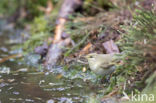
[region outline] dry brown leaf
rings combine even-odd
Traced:
[[[79,56],[81,56],[88,53],[90,48],[93,46],[91,45],[93,44],[89,43],[80,51]]]

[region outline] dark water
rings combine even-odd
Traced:
[[[43,72],[38,72],[37,68],[31,67],[23,64],[16,58],[10,59],[2,63],[0,63],[0,103],[49,103],[53,103],[57,102],[62,103],[71,103],[75,102],[82,103],[86,100],[85,99],[89,97],[89,95],[96,92],[96,89],[93,89],[88,82],[84,82],[84,81],[80,79],[76,79],[72,80],[61,77],[61,75],[55,75],[51,73],[47,74]],[[15,30],[2,30],[2,28],[1,27],[0,36],[0,59],[4,58],[8,56],[16,54],[21,52],[20,50],[16,50],[12,51],[11,48],[12,46],[17,44],[22,43],[22,38],[19,33],[18,30],[14,31]]]

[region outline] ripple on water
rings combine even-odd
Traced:
[[[2,66],[0,66],[0,103],[22,103],[28,102],[39,103],[43,103],[47,102],[48,103],[52,103],[56,102],[61,103],[65,102],[70,103],[77,102],[81,102],[88,96],[85,96],[89,94],[92,92],[88,84],[84,82],[84,81],[80,79],[76,80],[77,76],[81,76],[80,74],[75,76],[72,80],[64,78],[59,76],[53,75],[53,73],[57,74],[62,73],[63,76],[65,76],[69,77],[71,75],[67,75],[70,73],[64,71],[61,67],[53,69],[51,72],[47,72],[46,75],[43,73],[37,72],[37,68],[34,68],[33,64],[37,64],[38,60],[36,59],[40,59],[40,56],[36,55],[30,54],[25,59],[27,63],[24,66],[22,62],[17,60],[18,59],[11,60],[5,61],[7,62],[2,63]],[[5,32],[3,35],[1,31],[0,40],[1,41],[0,45],[4,46],[0,48],[0,51],[1,55],[0,58],[2,58],[1,56],[7,56],[12,55],[20,52],[17,50],[11,51],[10,46],[11,48],[13,44],[10,43],[19,43],[15,41],[17,40],[18,41],[19,36],[13,40],[11,40],[9,43],[5,42],[11,38],[9,36],[10,34],[12,39],[15,34],[17,32]],[[88,74],[84,74],[85,77]]]

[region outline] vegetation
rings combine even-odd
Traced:
[[[155,64],[155,43],[154,43],[156,38],[155,35],[155,26],[156,28],[155,22],[156,16],[153,11],[137,10],[137,13],[134,17],[133,23],[129,26],[124,27],[127,32],[127,33],[122,34],[122,37],[118,43],[120,45],[121,49],[123,52],[124,53],[120,55],[120,57],[122,60],[122,64],[117,64],[118,66],[115,75],[117,75],[117,85],[120,86],[122,82],[123,83],[126,83],[128,88],[126,88],[126,92],[128,90],[132,91],[136,89],[141,90],[147,86],[153,84],[154,80],[154,79],[147,83],[146,81],[148,81],[148,78],[152,78],[155,74],[154,75],[156,65]],[[113,85],[114,79],[113,81],[114,78],[111,79]]]
[[[78,78],[85,80],[89,80],[100,84],[102,77],[97,76],[89,70],[89,66],[85,64],[85,60],[81,59],[84,55],[82,51],[88,43],[92,44],[92,48],[87,51],[87,53],[97,52],[100,53],[106,53],[101,44],[110,39],[114,40],[118,46],[122,54],[116,55],[116,58],[120,60],[120,62],[115,64],[117,69],[111,76],[110,80],[106,83],[107,91],[98,91],[99,95],[98,98],[111,93],[117,91],[116,95],[123,96],[125,92],[130,98],[132,91],[137,94],[141,92],[144,93],[150,92],[156,95],[154,90],[156,82],[156,63],[155,65],[156,57],[156,16],[155,9],[156,8],[152,7],[146,11],[139,0],[140,5],[136,5],[136,0],[120,2],[123,0],[116,0],[119,2],[113,2],[106,0],[85,0],[83,5],[81,9],[76,13],[69,15],[69,19],[65,25],[64,30],[66,34],[69,34],[73,44],[65,48],[65,52],[62,56],[59,64],[63,67],[63,71],[62,75],[67,78],[73,79]],[[28,0],[24,0],[17,3],[17,0],[13,0],[8,3],[8,0],[2,0],[0,6],[1,10],[0,15],[4,14],[10,7],[11,2],[14,9],[8,11],[7,17],[14,14],[19,5],[22,6],[22,5],[30,11],[28,15],[32,19],[22,18],[26,20],[29,20],[29,24],[27,23],[31,28],[29,31],[30,37],[21,44],[17,46],[22,48],[24,54],[31,55],[28,53],[32,53],[36,47],[41,45],[45,42],[49,45],[52,40],[54,35],[57,17],[56,8],[51,14],[47,16],[44,12],[38,9],[39,6],[46,6],[47,0],[40,0],[36,1]],[[57,3],[59,4],[58,0],[51,0],[53,4],[57,5]],[[88,98],[88,102],[93,101],[97,101],[93,98],[89,99]],[[110,35],[107,37],[105,37],[106,33]],[[122,7],[118,6],[121,2]]]
[[[133,16],[134,18],[130,25],[123,26],[123,30],[124,29],[126,33],[122,33],[122,37],[121,38],[117,43],[121,49],[122,53],[118,58],[122,59],[122,63],[119,64],[115,64],[117,65],[117,69],[110,81],[110,84],[107,93],[112,91],[114,87],[118,86],[123,92],[123,84],[126,83],[128,87],[132,82],[133,84],[134,85],[130,88],[126,88],[126,90],[129,94],[131,90],[138,90],[142,89],[146,87],[145,82],[148,77],[150,77],[151,73],[153,73],[155,65],[154,64],[153,56],[155,51],[152,49],[155,48],[150,45],[154,46],[155,37],[156,17],[153,11],[140,10],[136,10],[136,12]],[[68,49],[66,53],[63,55],[68,56],[77,52],[85,45],[89,42],[92,41],[91,38],[91,32],[96,31],[98,36],[108,28],[104,26],[104,22],[100,21],[101,23],[95,26],[88,26],[91,24],[95,24],[95,22],[99,19],[94,19],[91,21],[86,22],[82,21],[74,22],[72,21],[76,21],[76,18],[84,18],[84,16],[78,14],[76,17],[70,16],[70,20],[66,25],[66,33],[70,34],[72,39],[75,43],[77,45],[73,47]],[[31,32],[32,35],[30,39],[24,43],[24,47],[27,52],[33,51],[35,47],[40,45],[51,36],[51,31],[54,32],[54,26],[56,25],[49,26],[48,21],[48,20],[44,19],[46,18],[42,16],[34,19],[34,21],[31,26],[32,27]],[[73,66],[69,64],[68,68],[73,68],[77,68],[74,62],[74,67]],[[82,66],[78,66],[78,68],[83,68],[84,65],[80,65]],[[76,72],[71,72],[71,76],[72,74],[74,76]],[[98,17],[102,17],[100,14],[96,16]],[[32,45],[31,48],[28,46]],[[149,72],[146,71],[151,71]]]

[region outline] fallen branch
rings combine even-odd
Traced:
[[[16,54],[9,56],[5,57],[0,60],[0,63],[2,63],[10,59],[19,58],[23,56],[22,54]]]
[[[57,25],[55,31],[54,39],[52,43],[53,44],[51,44],[46,57],[45,65],[49,67],[50,64],[50,67],[56,65],[57,62],[59,58],[62,54],[63,53],[63,49],[62,48],[68,45],[71,41],[72,40],[68,37],[69,38],[62,38],[62,34],[64,29],[64,25],[66,22],[69,15],[70,14],[74,12],[76,8],[80,6],[82,4],[82,0],[64,0],[64,2],[61,8],[59,13],[59,17],[57,21]]]
[[[58,59],[59,59],[63,52],[63,48],[70,43],[71,39],[69,38],[66,39],[61,41],[57,43],[51,45],[49,49],[48,53],[46,57],[45,66],[47,66],[49,68],[50,66],[50,70],[52,66],[56,65]]]

